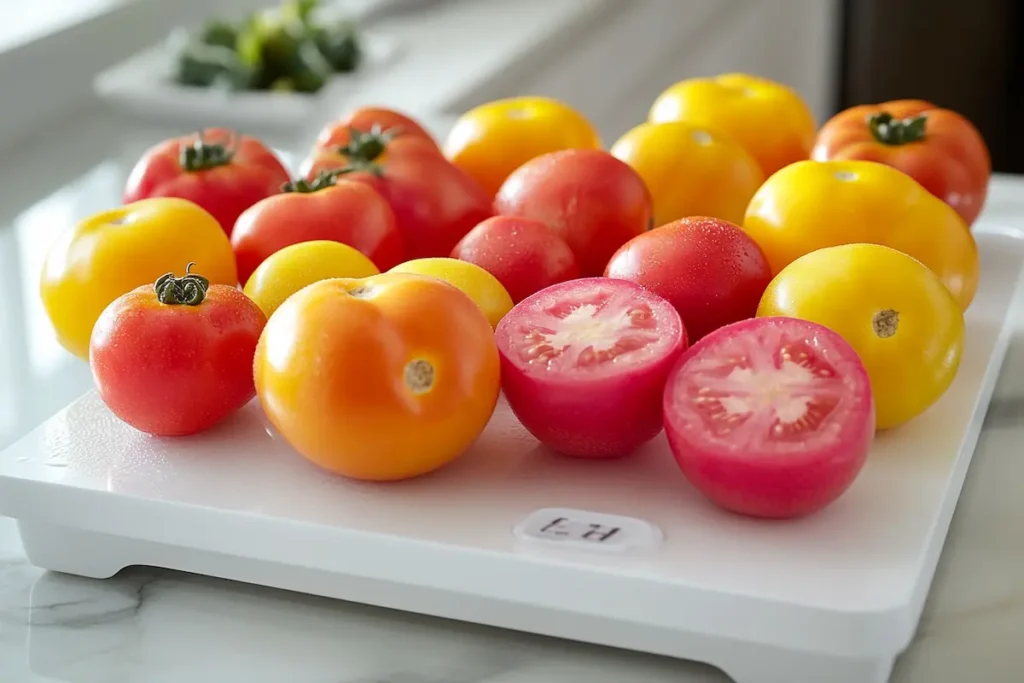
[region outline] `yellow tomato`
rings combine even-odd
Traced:
[[[816,132],[814,117],[807,105],[796,91],[780,83],[744,74],[732,73],[710,78],[695,78],[678,82],[659,95],[648,114],[650,122],[682,121],[713,128],[733,138],[757,159],[766,177],[790,163],[809,158]]]
[[[393,268],[388,272],[416,273],[440,279],[459,289],[478,305],[493,329],[514,305],[511,297],[500,281],[484,269],[471,263],[451,258],[425,258],[408,261]]]
[[[681,218],[693,216],[709,216],[740,224],[750,199],[765,179],[756,160],[742,147],[730,138],[708,128],[682,122],[642,123],[626,133],[611,148],[611,154],[630,165],[644,180],[652,194],[655,225],[660,226]]]
[[[823,324],[843,337],[859,354],[870,377],[876,408],[876,420],[879,430],[897,426],[923,413],[948,389],[958,370],[964,344],[965,329],[963,313],[952,295],[930,269],[900,251],[874,244],[850,244],[818,250],[797,259],[776,276],[762,297],[757,316],[788,316]]]
[[[40,292],[44,308],[54,327],[59,342],[74,355],[87,360],[92,329],[104,308],[116,298],[169,272],[182,273],[189,262],[213,284],[237,286],[237,271],[230,242],[216,219],[201,207],[187,200],[174,198],[154,198],[139,201],[89,217],[63,233],[49,248],[41,274]]]
[[[600,138],[593,126],[581,113],[559,101],[542,97],[517,97],[490,102],[472,109],[459,118],[450,132],[443,146],[444,153],[452,162],[476,180],[490,196],[496,195],[504,180],[516,169],[529,160],[546,153],[567,149],[601,148]]]
[[[354,248],[334,241],[316,240],[288,246],[276,252],[263,261],[245,284],[244,293],[256,303],[268,317],[290,296],[307,285],[321,280],[333,278],[363,278],[379,274],[379,270],[371,260]]]
[[[909,176],[887,165],[866,161],[804,161],[789,166],[769,178],[753,197],[743,221],[743,228],[763,249],[775,274],[800,256],[821,248],[851,243],[871,243],[889,246],[912,256],[933,270],[949,289],[964,311],[968,307],[976,291],[979,275],[979,261],[976,243],[968,227],[952,207],[931,194]]]

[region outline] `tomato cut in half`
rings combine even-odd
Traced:
[[[737,513],[764,518],[791,518],[813,513],[832,503],[849,488],[865,464],[875,430],[875,411],[867,371],[854,349],[838,335],[819,324],[786,317],[768,317],[735,322],[706,336],[683,354],[669,377],[664,394],[665,429],[672,452],[683,473],[697,489],[718,506]]]
[[[662,395],[669,371],[687,344],[686,331],[676,310],[667,300],[629,281],[600,278],[586,278],[552,285],[522,300],[502,319],[495,331],[501,359],[502,386],[510,407],[528,431],[543,444],[560,453],[580,457],[601,458],[626,456],[662,431]]]

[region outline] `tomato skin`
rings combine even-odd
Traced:
[[[682,219],[635,237],[620,248],[609,262],[605,272],[606,277],[633,281],[667,299],[679,312],[690,340],[696,341],[724,325],[754,316],[759,302],[772,277],[768,262],[759,246],[739,227],[726,221],[704,217],[691,217]]]
[[[661,123],[643,123],[624,134],[611,148],[611,154],[630,165],[644,180],[652,194],[655,225],[659,226],[689,216],[710,216],[740,224],[749,201],[764,180],[760,165],[739,143],[711,129],[680,121]]]
[[[178,198],[153,198],[92,215],[61,234],[48,249],[40,280],[40,293],[43,305],[62,346],[78,358],[88,359],[90,334],[103,309],[118,297],[141,285],[153,283],[160,276],[191,261],[213,283],[234,286],[239,281],[229,240],[213,216],[194,203]]]
[[[375,126],[397,137],[417,137],[430,144],[435,150],[440,151],[432,135],[418,122],[409,116],[395,110],[381,107],[359,107],[349,112],[339,119],[325,126],[319,133],[315,144],[317,148],[332,149],[349,144],[352,129],[369,133]]]
[[[835,333],[822,326],[804,321],[776,317],[744,320],[719,329],[695,344],[680,357],[666,383],[664,403],[666,437],[677,463],[688,480],[708,499],[723,509],[743,515],[773,519],[802,517],[821,510],[839,498],[853,483],[866,462],[875,431],[875,412],[867,373],[853,349]],[[797,442],[793,448],[772,450],[755,441],[734,444],[731,449],[705,439],[683,416],[686,402],[693,400],[687,393],[686,375],[708,350],[730,338],[747,337],[756,346],[766,345],[758,336],[771,334],[772,326],[782,327],[808,340],[814,340],[843,378],[849,408],[842,423],[833,425],[835,437],[832,443],[815,444],[809,441],[805,449]]]
[[[333,279],[316,282],[290,297],[271,315],[257,348],[254,373],[258,396],[271,423],[296,450],[323,469],[355,479],[379,481],[404,479],[425,474],[447,464],[463,453],[483,430],[494,411],[500,388],[499,362],[491,326],[472,300],[451,285],[431,277],[404,273],[387,273],[363,279]],[[418,394],[409,387],[424,376],[409,373],[412,362],[427,361],[433,368],[433,386]]]
[[[355,158],[342,152],[340,147],[315,149],[302,165],[300,173],[308,179],[314,179],[320,172],[342,169],[355,162],[367,169],[346,173],[344,179],[365,183],[379,192],[392,208],[404,243],[403,260],[432,257],[447,257],[458,241],[476,224],[494,214],[490,200],[472,179],[442,156],[433,144],[416,136],[403,136],[382,144],[385,150],[378,156],[368,153],[369,158]]]
[[[402,261],[402,239],[393,213],[384,198],[365,184],[339,179],[334,185],[310,192],[296,191],[270,197],[254,205],[240,216],[231,240],[238,266],[240,279],[245,283],[265,259],[286,246],[316,240],[329,240],[349,245],[367,256],[380,271],[389,268]]]
[[[236,150],[228,163],[197,170],[187,170],[181,163],[182,148],[193,145],[199,136],[193,134],[167,140],[148,149],[130,173],[123,196],[125,204],[152,197],[176,197],[190,200],[210,212],[229,236],[239,215],[258,201],[281,191],[281,187],[290,180],[288,171],[274,154],[257,139],[220,128],[203,130],[203,141],[209,145],[229,147],[236,144]]]
[[[811,157],[817,160],[864,160],[885,163],[913,177],[931,193],[953,207],[969,226],[973,224],[984,205],[991,173],[991,163],[989,151],[979,131],[962,115],[921,100],[898,100],[879,104],[855,106],[837,114],[820,129]],[[868,122],[870,117],[889,113],[896,121],[895,125],[905,130],[902,120],[924,117],[924,132],[921,140],[899,143]]]
[[[585,458],[613,458],[627,456],[662,431],[662,394],[667,376],[675,360],[687,345],[686,333],[676,311],[664,300],[633,283],[602,278],[588,278],[554,285],[523,300],[500,322],[495,332],[501,359],[502,389],[511,409],[526,429],[543,444],[562,455]],[[592,376],[539,372],[517,360],[515,345],[523,335],[522,325],[532,304],[548,300],[557,301],[567,295],[572,301],[579,291],[588,291],[593,287],[625,293],[637,301],[647,303],[663,322],[660,331],[666,346],[661,353],[641,367]]]
[[[578,278],[579,270],[573,253],[568,244],[542,222],[527,218],[507,216],[495,216],[480,223],[462,238],[453,250],[451,257],[472,263],[485,269],[500,281],[515,303],[551,285]]]
[[[526,163],[513,172],[502,186],[495,200],[495,208],[500,215],[531,218],[545,223],[570,246],[575,256],[581,276],[588,277],[601,275],[610,257],[625,242],[653,227],[653,213],[651,195],[642,178],[628,165],[603,150],[567,150],[543,155]]]
[[[99,395],[110,410],[122,420],[139,430],[157,436],[184,436],[204,431],[221,422],[255,397],[252,366],[256,345],[266,321],[265,315],[254,303],[234,287],[211,284],[203,302],[197,306],[163,304],[158,300],[154,285],[141,286],[118,298],[105,309],[97,322],[91,339],[90,364]]]
[[[685,121],[700,126],[707,126],[734,139],[756,158],[766,178],[784,166],[809,157],[816,133],[816,124],[810,109],[797,92],[781,83],[745,74],[729,73],[710,78],[694,78],[681,81],[671,86],[658,96],[649,113],[649,122]]]
[[[564,149],[601,149],[601,140],[593,125],[579,112],[562,102],[547,97],[515,97],[485,103],[468,111],[456,121],[443,146],[445,156],[477,181],[489,197],[494,197],[507,177],[522,164],[540,155]]]
[[[746,212],[743,228],[763,249],[775,274],[801,256],[821,248],[852,243],[874,243],[898,249],[922,262],[940,277],[965,311],[977,290],[980,266],[976,243],[967,225],[951,207],[931,194],[909,176],[887,165],[868,161],[804,161],[790,165],[767,180],[754,196]]]
[[[501,319],[513,307],[513,301],[501,283],[491,274],[477,265],[451,258],[437,257],[407,261],[393,268],[389,272],[415,273],[440,279],[457,288],[472,299],[484,314],[493,329]]]
[[[852,244],[818,250],[796,260],[775,277],[765,293],[758,310],[758,316],[784,315],[809,320],[826,326],[847,340],[862,358],[870,377],[878,412],[878,429],[894,428],[920,415],[944,394],[956,376],[962,355],[965,337],[964,317],[955,299],[928,267],[898,251],[874,244]],[[898,315],[895,326],[878,317],[882,311],[895,311]]]

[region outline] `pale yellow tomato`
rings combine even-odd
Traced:
[[[395,273],[399,272],[420,274],[440,279],[459,289],[477,304],[493,328],[514,305],[511,297],[500,281],[484,269],[471,263],[451,258],[425,258],[408,261],[393,268],[388,272]]]

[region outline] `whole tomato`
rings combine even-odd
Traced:
[[[935,274],[920,262],[896,250],[876,244],[849,244],[818,250],[797,259],[776,276],[765,293],[758,310],[758,316],[790,316],[825,325],[849,342],[864,362],[874,393],[879,430],[895,427],[921,414],[944,394],[957,374],[965,339],[964,317],[956,300]]]
[[[93,215],[61,234],[48,249],[41,275],[40,292],[44,308],[54,328],[59,342],[70,352],[83,360],[88,358],[90,336],[97,319],[105,308],[118,297],[142,285],[153,282],[163,274],[193,260],[212,283],[234,286],[238,283],[235,261],[229,240],[213,216],[196,204],[178,198],[154,198],[137,202]]]
[[[630,165],[643,178],[652,194],[655,225],[662,225],[687,216],[710,216],[740,224],[750,199],[765,179],[756,160],[737,142],[713,130],[684,122],[642,123],[626,133],[611,148],[611,154]]]
[[[509,174],[525,162],[543,154],[565,149],[600,149],[601,140],[593,125],[579,112],[562,102],[547,97],[516,97],[486,103],[469,110],[456,121],[443,146],[445,155],[477,181],[488,195],[494,197]]]
[[[966,118],[957,113],[920,100],[899,100],[878,104],[852,107],[834,116],[820,129],[812,154],[815,160],[865,160],[885,163],[910,175],[930,192],[953,207],[969,225],[975,221],[984,204],[991,172],[991,163],[988,149],[980,133]]]
[[[289,180],[289,174],[278,158],[257,139],[215,127],[199,133],[167,140],[149,149],[137,163],[129,175],[123,197],[124,204],[151,197],[177,197],[190,200],[210,212],[229,236],[238,217],[246,209],[265,197],[278,193]]]
[[[263,261],[279,250],[289,245],[316,240],[328,240],[349,245],[368,257],[380,271],[389,268],[402,261],[402,239],[397,227],[394,215],[385,199],[366,184],[337,179],[333,173],[325,172],[312,181],[300,180],[286,187],[286,192],[267,198],[251,207],[240,216],[231,240],[238,266],[240,281],[246,282]]]
[[[471,299],[451,285],[432,277],[403,273],[388,273],[363,279],[329,279],[312,284],[287,299],[269,319],[256,350],[255,375],[256,389],[268,418],[284,438],[307,459],[332,472],[362,480],[398,480],[425,474],[454,460],[466,450],[486,426],[496,405],[500,387],[499,360],[491,326]]]
[[[316,148],[332,149],[349,144],[353,129],[364,133],[388,131],[391,137],[417,137],[427,142],[436,149],[438,148],[433,136],[419,123],[411,117],[395,110],[381,107],[359,107],[351,111],[340,119],[329,124],[321,130],[316,141]]]
[[[473,179],[449,162],[430,141],[414,135],[393,135],[392,130],[363,132],[354,130],[348,143],[334,147],[317,147],[302,165],[301,173],[309,180],[324,171],[341,171],[346,179],[366,183],[378,191],[391,206],[404,242],[404,260],[429,257],[448,256],[455,245],[473,226],[493,214],[490,200]]]
[[[255,396],[252,367],[256,345],[266,321],[264,313],[236,287],[209,283],[207,279],[191,272],[192,263],[180,279],[169,273],[116,299],[101,315],[91,336],[90,363],[99,396],[115,415],[140,431],[159,436],[190,435],[210,428],[237,411]]]
[[[761,297],[772,278],[771,270],[762,250],[741,228],[726,221],[703,217],[692,217],[682,219],[635,237],[620,248],[611,259],[605,271],[607,277],[632,281],[667,299],[678,311],[692,342],[725,325],[754,316]]]
[[[585,277],[601,275],[611,255],[628,240],[653,227],[651,195],[642,178],[626,164],[604,150],[567,150],[546,154],[531,160],[512,173],[502,186],[495,201],[495,209],[502,215],[536,219],[546,224],[569,245],[575,256],[581,275]]]
[[[973,298],[979,281],[979,259],[976,243],[966,223],[949,205],[937,198],[909,176],[887,165],[869,161],[808,161],[791,164],[769,178],[754,196],[746,212],[743,228],[763,249],[775,274],[803,255],[822,248],[852,243],[874,243],[892,247],[918,259],[938,275],[965,311]]]
[[[816,131],[815,120],[808,106],[796,91],[780,83],[746,74],[730,73],[711,78],[695,78],[678,82],[659,95],[648,114],[650,122],[682,121],[716,130],[736,140],[758,161],[766,178],[789,163],[809,158]]]
[[[495,216],[482,222],[470,231],[453,249],[451,256],[474,264],[486,270],[501,282],[515,303],[540,290],[557,283],[579,278],[579,269],[570,246],[543,222],[533,219],[510,216]]]

